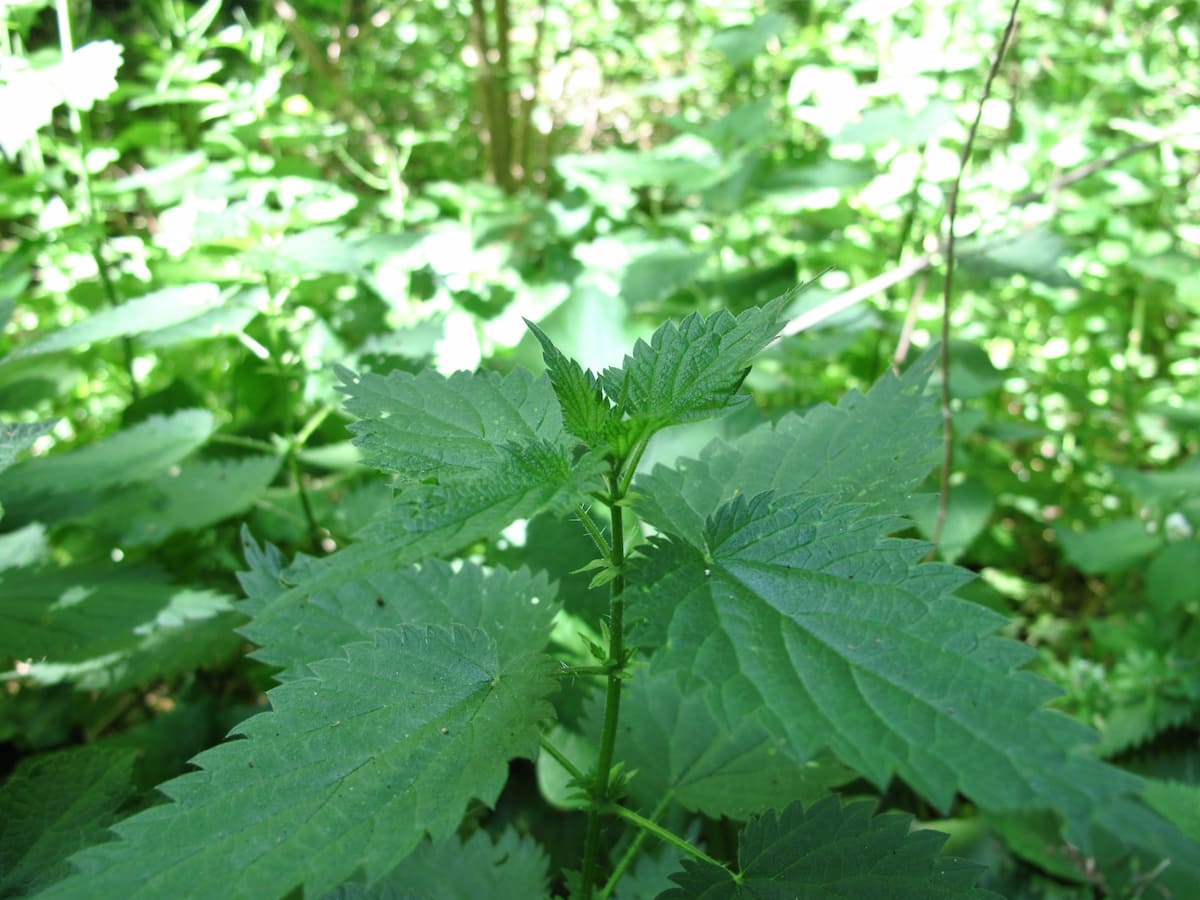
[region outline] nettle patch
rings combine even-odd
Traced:
[[[932,812],[976,812],[1023,853],[1079,873],[1115,895],[1200,896],[1200,850],[1142,801],[1142,781],[1089,755],[1090,732],[1044,707],[1056,689],[1021,669],[1033,651],[996,633],[1004,618],[954,595],[970,574],[925,558],[929,545],[900,537],[914,494],[939,456],[939,417],[925,362],[842,400],[709,445],[698,457],[637,474],[647,446],[662,430],[722,414],[748,400],[740,389],[752,358],[776,337],[791,294],[758,309],[665,325],[615,367],[594,375],[563,355],[535,325],[549,373],[338,374],[365,462],[395,479],[395,501],[353,544],[325,558],[287,559],[246,535],[245,635],[279,672],[268,710],[244,722],[230,740],[195,757],[196,770],[161,786],[168,801],[117,824],[116,839],[75,855],[76,873],[46,890],[45,897],[543,897],[886,897],[994,896],[976,886],[984,867],[940,854],[945,836],[863,798],[892,787]],[[505,546],[500,532],[528,520],[524,544]]]

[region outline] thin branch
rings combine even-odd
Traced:
[[[781,336],[789,336],[809,329],[841,312],[877,295],[914,276],[931,268],[946,250],[946,240],[942,239],[934,250],[913,258],[861,284],[790,320],[781,332]],[[1107,158],[1090,162],[1060,175],[1041,189],[1021,195],[1010,203],[1009,214],[1049,196],[1069,185],[1115,166],[1123,160],[1175,138],[1186,136],[1189,132],[1171,132],[1156,140],[1141,142]],[[982,252],[992,244],[986,244],[971,253]]]
[[[954,229],[957,216],[957,205],[963,176],[968,165],[986,102],[990,95],[992,86],[1016,30],[1020,0],[1014,0],[1007,25],[987,76],[982,94],[979,100],[975,118],[969,130],[961,152],[958,171],[952,184],[949,197],[943,292],[943,306],[940,355],[942,413],[944,432],[943,458],[940,476],[939,497],[936,521],[931,539],[935,546],[939,543],[944,527],[949,503],[949,486],[954,434],[949,365],[950,361],[951,299],[955,260],[955,238]]]

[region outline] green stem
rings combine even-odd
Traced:
[[[706,854],[682,838],[651,820],[644,817],[623,806],[613,805],[606,810],[636,825],[643,830],[687,854],[726,871],[737,882],[741,882],[741,876],[722,863]]]
[[[612,550],[602,533],[590,516],[587,509],[580,504],[576,509],[576,515],[587,531],[599,551],[605,560],[610,560],[612,556]]]
[[[587,780],[587,776],[577,767],[557,748],[542,734],[539,739],[541,748],[551,756],[566,771],[581,784],[585,784]]]
[[[637,833],[624,853],[614,868],[609,878],[597,896],[597,900],[607,900],[623,875],[636,858],[650,832],[642,828]],[[661,800],[651,815],[650,820],[655,821],[661,816],[668,806],[672,798],[669,791]]]
[[[78,184],[81,190],[84,217],[89,225],[102,236],[107,232],[99,218],[88,165],[91,143],[89,122],[76,108],[67,103],[68,122],[77,142],[79,159]],[[68,0],[56,0],[55,7],[61,55],[65,63],[73,54],[74,49]],[[92,242],[91,251],[109,307],[117,307],[120,303],[102,251],[103,246],[101,237]],[[136,402],[141,396],[134,370],[134,352],[132,340],[126,336],[121,339],[125,368],[130,386],[131,399]]]
[[[638,441],[629,457],[619,484],[619,497],[624,498],[628,491],[641,459],[654,433],[649,432]]]
[[[242,436],[217,433],[210,438],[211,442],[224,444],[262,452],[273,455],[279,452],[280,448],[268,442]]]
[[[614,464],[609,474],[611,530],[612,538],[610,564],[617,573],[610,583],[610,639],[606,663],[609,669],[607,680],[603,729],[591,792],[591,804],[588,814],[580,893],[581,900],[591,900],[599,848],[601,815],[609,800],[609,780],[618,728],[622,681],[622,670],[625,664],[623,625],[624,599],[624,526],[619,462]]]
[[[601,675],[608,676],[611,672],[610,666],[605,665],[598,666],[563,666],[555,672],[557,675],[564,676],[595,675]]]

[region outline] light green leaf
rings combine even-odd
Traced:
[[[934,99],[919,111],[913,112],[899,101],[874,107],[863,112],[856,121],[843,128],[833,139],[837,144],[876,144],[894,140],[904,146],[917,147],[931,140],[947,125],[955,120],[954,106],[946,100]]]
[[[409,857],[378,883],[370,887],[354,883],[347,884],[326,895],[325,900],[476,900],[487,897],[539,900],[548,897],[548,860],[545,853],[532,838],[519,836],[511,827],[494,844],[486,832],[478,831],[463,843],[456,837],[435,843],[424,840]]]
[[[472,798],[494,803],[507,777],[509,759],[536,753],[538,720],[552,713],[546,699],[556,686],[548,658],[541,651],[506,655],[482,631],[459,627],[407,627],[375,631],[372,641],[347,646],[344,657],[311,663],[312,676],[285,683],[268,693],[273,709],[247,721],[237,730],[247,739],[226,742],[193,760],[202,769],[165,784],[162,789],[172,800],[114,826],[121,840],[87,850],[73,858],[81,873],[53,887],[45,898],[119,896],[130,899],[169,897],[226,900],[283,896],[300,887],[306,896],[321,896],[361,871],[369,885],[386,875],[417,848],[426,831],[438,842],[452,836]]]
[[[221,307],[227,298],[215,283],[198,283],[167,288],[97,313],[84,320],[61,329],[16,350],[3,360],[0,364],[31,356],[64,351],[115,338],[136,336],[177,327],[192,320],[205,317]]]
[[[65,859],[80,849],[105,840],[106,830],[123,802],[133,794],[132,776],[136,753],[132,748],[108,748],[93,745],[24,758],[0,788],[0,896],[29,896],[71,872]]]
[[[629,263],[621,278],[620,294],[623,300],[633,308],[653,308],[681,288],[694,281],[708,259],[708,254],[690,249],[681,243],[672,242],[664,244],[638,256]]]
[[[606,445],[619,422],[593,373],[582,368],[578,362],[565,356],[538,326],[526,319],[526,325],[541,345],[551,384],[559,402],[565,428],[590,447],[602,447]]]
[[[181,588],[167,583],[158,570],[111,565],[45,569],[8,569],[0,574],[0,663],[14,671],[0,672],[0,678],[20,677],[37,684],[71,683],[84,690],[117,690],[201,667],[231,653],[239,644],[233,629],[240,617],[234,613],[230,597],[213,592]]]
[[[45,528],[41,523],[34,522],[20,529],[0,535],[0,572],[12,568],[35,565],[45,560],[49,554]]]
[[[625,357],[622,369],[607,368],[600,379],[605,392],[621,413],[647,422],[652,430],[711,417],[747,401],[735,394],[749,370],[749,361],[771,341],[783,327],[783,313],[798,293],[795,289],[760,307],[753,308],[736,317],[723,310],[705,319],[692,313],[679,324],[667,323],[654,333],[649,344],[639,339],[631,355]]]
[[[18,454],[29,448],[40,437],[50,432],[56,424],[55,419],[32,423],[0,423],[0,472],[15,464]]]
[[[340,388],[347,396],[345,409],[360,420],[350,427],[365,464],[410,481],[439,480],[486,473],[506,463],[505,445],[565,441],[561,413],[549,379],[518,369],[503,377],[493,373],[456,373],[447,378],[429,370],[416,375],[396,370],[385,377],[372,374],[359,375],[339,367]]]
[[[998,895],[973,886],[985,869],[977,864],[938,855],[947,835],[929,830],[911,831],[912,817],[898,812],[872,816],[874,803],[865,800],[842,806],[837,797],[828,797],[807,809],[795,802],[777,816],[772,810],[749,823],[740,835],[738,853],[740,879],[736,881],[726,869],[693,859],[684,859],[684,871],[671,877],[679,886],[659,895],[659,900],[757,900],[761,898],[810,897],[904,900],[932,900],[944,897],[999,900]]]

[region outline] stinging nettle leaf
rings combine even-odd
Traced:
[[[783,313],[802,288],[796,288],[761,307],[752,308],[735,317],[723,310],[703,319],[697,314],[688,315],[679,325],[667,323],[655,332],[649,343],[639,340],[620,369],[609,367],[599,379],[607,397],[616,404],[618,411],[655,429],[699,420],[718,414],[747,400],[735,394],[748,373],[750,360],[773,340],[784,325]]]
[[[910,831],[912,817],[901,813],[872,814],[874,803],[866,800],[842,806],[836,797],[827,797],[806,810],[800,803],[793,803],[777,816],[773,810],[750,822],[740,835],[738,857],[741,877],[737,880],[726,870],[705,861],[684,858],[682,872],[671,876],[678,886],[658,895],[658,900],[752,900],[831,897],[859,900],[930,900],[953,897],[971,900],[999,900],[999,896],[975,886],[985,867],[967,861],[939,856],[946,835],[928,830]]]
[[[25,758],[0,788],[0,896],[27,896],[71,872],[66,858],[83,847],[105,840],[105,832],[123,802],[133,793],[133,770],[136,753],[132,748],[116,748],[91,745]]]
[[[312,676],[286,682],[269,693],[273,710],[254,717],[237,728],[246,739],[228,741],[193,760],[201,768],[161,787],[173,802],[154,807],[113,827],[121,839],[85,851],[72,859],[81,873],[50,888],[46,898],[117,896],[129,898],[277,898],[301,887],[306,896],[321,896],[361,872],[369,885],[388,874],[416,848],[426,832],[437,842],[452,836],[472,798],[494,803],[507,777],[509,758],[536,754],[539,720],[552,713],[547,698],[556,686],[550,659],[540,651],[505,655],[483,631],[460,626],[381,629],[370,642],[350,644],[343,657],[311,663]]]
[[[903,520],[862,514],[861,507],[818,496],[763,494],[723,504],[708,521],[701,548],[661,540],[650,554],[656,582],[636,604],[649,623],[642,640],[657,648],[654,665],[691,674],[730,721],[761,709],[772,732],[786,737],[792,750],[805,759],[827,745],[839,759],[882,787],[896,773],[943,810],[960,791],[987,809],[1049,808],[1066,818],[1072,841],[1087,846],[1089,821],[1098,806],[1137,791],[1138,780],[1081,753],[1093,735],[1083,726],[1041,707],[1058,692],[1051,683],[1017,670],[1033,653],[1028,647],[991,634],[1005,620],[952,594],[970,575],[945,564],[920,564],[928,545],[887,537]],[[664,595],[678,599],[670,609],[653,599]]]
[[[482,372],[457,372],[448,377],[428,371],[415,375],[397,370],[385,377],[372,374],[359,375],[339,367],[340,388],[347,396],[345,409],[360,419],[350,426],[365,464],[399,476],[404,481],[445,480],[466,475],[487,474],[506,462],[504,446],[552,443],[568,446],[559,406],[549,380],[518,368],[506,376]]]
[[[408,625],[442,626],[463,625],[484,630],[496,639],[501,652],[516,654],[543,642],[557,609],[553,587],[545,576],[496,568],[486,572],[472,562],[457,566],[435,559],[404,568],[384,559],[375,567],[318,588],[310,583],[323,569],[323,560],[300,556],[286,569],[288,577],[302,586],[300,595],[279,580],[286,564],[271,545],[261,548],[245,535],[249,571],[240,576],[248,598],[239,608],[254,617],[240,632],[261,646],[255,657],[285,670],[276,677],[282,680],[307,674],[304,662],[335,656],[343,645],[367,638],[378,628]]]
[[[548,860],[544,852],[532,838],[519,836],[511,826],[494,844],[486,832],[478,831],[463,843],[456,837],[435,843],[425,841],[403,862],[377,884],[369,887],[359,883],[346,884],[325,896],[324,900],[471,900],[485,897],[518,898],[537,900],[548,896]]]
[[[701,691],[688,691],[673,673],[641,670],[627,683],[622,700],[616,755],[633,774],[629,795],[648,811],[667,796],[682,807],[715,818],[745,819],[762,810],[797,800],[811,803],[828,793],[831,787],[854,780],[857,774],[830,759],[800,761],[789,752],[786,741],[773,735],[752,715],[729,724],[719,721]],[[587,706],[588,733],[598,739],[602,728],[603,711],[599,696],[594,696]]]
[[[591,371],[583,369],[577,361],[567,358],[538,326],[526,318],[525,323],[541,345],[550,380],[561,407],[564,424],[570,432],[590,447],[603,447],[611,438],[620,420],[606,399],[598,381]]]
[[[754,495],[765,491],[827,494],[889,512],[902,511],[941,455],[941,420],[935,403],[924,396],[935,357],[932,352],[913,364],[900,378],[885,376],[864,395],[852,390],[835,406],[821,405],[802,415],[788,414],[772,427],[761,427],[732,441],[714,440],[702,451],[699,461],[682,459],[673,470],[660,465],[636,479],[638,513],[655,527],[699,545],[707,516],[722,502],[738,494]]]

